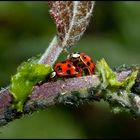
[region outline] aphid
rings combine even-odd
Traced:
[[[55,71],[57,76],[62,77],[77,77],[82,76],[82,69],[80,67],[76,66],[74,66],[72,62],[68,59],[67,60],[60,62],[56,64],[55,63],[54,70]]]
[[[82,68],[86,75],[89,75],[87,74],[91,75],[95,73],[95,64],[92,59],[88,55],[84,53],[80,53],[76,52],[76,53],[69,54],[67,57],[67,59],[69,59],[73,62],[74,66],[77,66]]]

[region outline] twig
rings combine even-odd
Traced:
[[[43,83],[40,85],[36,85],[33,87],[31,95],[27,99],[24,105],[23,112],[19,112],[13,108],[13,99],[12,95],[9,90],[9,87],[0,91],[0,125],[2,126],[8,124],[9,122],[21,117],[25,114],[29,114],[39,109],[43,109],[48,107],[48,106],[57,104],[61,103],[68,104],[72,104],[76,105],[82,103],[92,101],[99,101],[102,99],[108,102],[114,110],[116,112],[120,111],[124,109],[130,112],[132,112],[136,115],[140,116],[140,96],[138,95],[140,92],[140,74],[138,74],[137,79],[134,84],[132,88],[131,93],[126,91],[127,90],[118,89],[118,91],[113,92],[107,89],[102,87],[102,78],[98,77],[98,75],[86,76],[75,78],[71,78],[63,80],[51,81]],[[65,1],[57,1],[53,2],[50,2],[51,9],[51,13],[55,20],[57,26],[58,32],[44,54],[42,56],[38,63],[53,65],[64,48],[68,48],[74,44],[78,41],[86,29],[90,19],[94,4],[94,1],[87,1],[83,2],[81,1],[77,1],[73,2],[69,1],[65,3]],[[117,72],[117,77],[118,81],[121,81],[129,76],[132,72],[135,67],[131,66],[129,69],[126,67],[122,69],[119,67],[116,72]],[[56,6],[60,8],[60,10],[55,10]],[[65,15],[67,10],[67,16]],[[136,68],[140,69],[140,67]],[[70,25],[69,20],[71,23]]]
[[[12,103],[13,99],[8,89],[9,88],[4,89],[0,91],[0,125],[2,126],[8,124],[9,122],[21,117],[22,115],[26,114],[30,114],[35,111],[39,109],[45,109],[50,106],[53,105],[61,103],[68,104],[74,104],[74,105],[86,102],[93,101],[99,101],[103,99],[110,103],[115,103],[115,101],[117,105],[128,109],[137,115],[140,115],[140,98],[137,94],[133,93],[129,93],[122,92],[121,95],[115,94],[116,93],[110,94],[105,94],[105,89],[102,89],[100,85],[102,84],[99,77],[97,75],[93,75],[91,76],[86,76],[75,78],[69,78],[69,79],[46,82],[41,85],[37,85],[33,87],[32,93],[25,103],[24,105],[24,109],[22,113],[12,108]],[[131,72],[130,68],[128,71],[127,69],[117,73],[119,82],[120,81],[126,78]]]
[[[46,50],[45,52],[40,59],[38,63],[43,64],[53,65],[59,56],[63,49],[60,45],[58,40],[57,37],[58,36],[55,36],[49,46]]]

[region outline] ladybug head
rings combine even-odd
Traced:
[[[50,78],[54,78],[56,76],[56,72],[54,71],[53,71],[50,76]]]
[[[76,53],[72,53],[67,56],[67,59],[75,58],[79,58],[80,57],[80,53],[78,52],[74,52]]]

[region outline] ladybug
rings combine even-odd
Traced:
[[[90,75],[95,74],[95,64],[91,58],[86,54],[82,52],[82,53],[77,52],[75,53],[69,54],[67,57],[67,59],[70,59],[73,63],[74,65],[82,68],[85,73],[85,75]]]
[[[68,59],[67,60],[60,62],[54,65],[54,71],[55,71],[57,76],[62,77],[77,77],[82,76],[82,69],[80,67],[76,66],[74,66],[72,62]]]

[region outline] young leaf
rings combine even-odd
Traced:
[[[49,1],[50,10],[50,14],[52,18],[53,18],[57,28],[57,34],[52,41],[49,46],[46,50],[44,54],[43,54],[38,62],[38,63],[43,64],[55,65],[54,64],[55,62],[59,56],[62,51],[67,49],[73,45],[78,41],[85,31],[90,20],[90,16],[91,17],[94,4],[94,1]]]
[[[123,88],[127,91],[130,92],[130,90],[134,84],[138,73],[138,70],[136,70],[132,71],[130,75],[125,79],[121,81],[118,81],[116,73],[112,71],[112,69],[110,68],[105,60],[106,59],[101,59],[101,60],[97,62],[96,66],[98,74],[101,76],[103,82],[102,82],[103,84],[102,85],[104,89],[107,88],[115,90],[118,90],[118,88]]]
[[[33,86],[40,81],[44,80],[46,76],[48,76],[53,70],[51,66],[42,64],[39,64],[29,61],[24,63],[18,67],[17,72],[14,76],[11,77],[11,82],[10,89],[12,96],[13,94],[14,100],[14,107],[18,109],[18,111],[21,111],[22,113],[23,108],[23,104],[27,97],[31,92]]]
[[[94,1],[49,1],[50,10],[50,14],[54,20],[55,23],[57,28],[57,33],[59,41],[59,42],[63,48],[67,48],[73,45],[74,45],[75,42],[78,41],[85,31],[88,24],[89,23],[93,8],[94,4]]]

